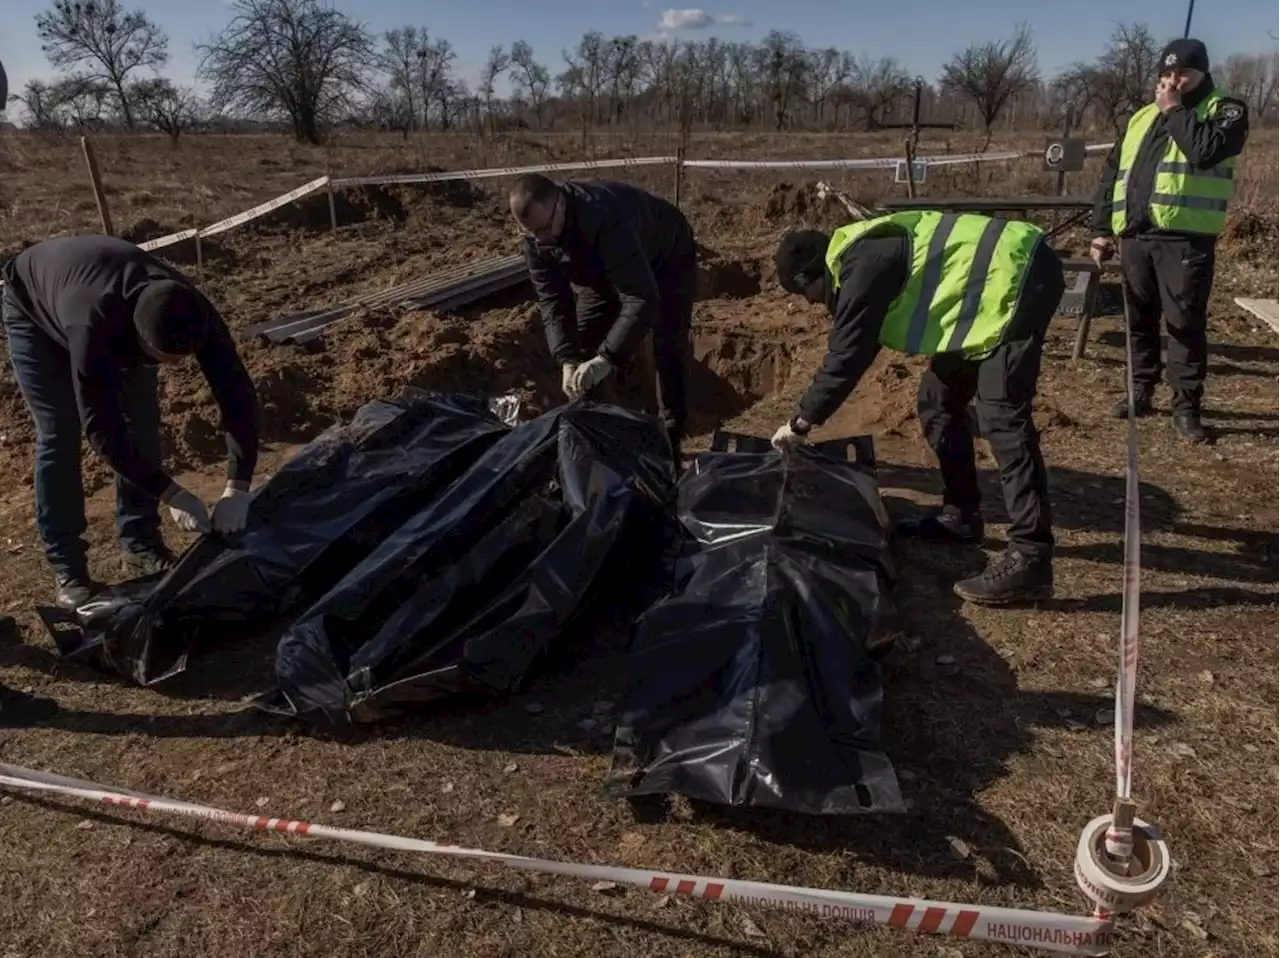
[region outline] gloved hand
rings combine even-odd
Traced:
[[[170,487],[164,499],[169,508],[170,515],[177,526],[185,531],[206,533],[210,530],[209,514],[204,503],[190,491],[175,484]]]
[[[574,376],[573,384],[579,396],[586,395],[612,372],[613,366],[608,360],[601,356],[596,356],[577,367]]]
[[[776,431],[771,441],[772,446],[780,453],[789,454],[798,446],[807,442],[807,432],[802,434],[795,431],[790,420]]]
[[[574,383],[576,369],[578,368],[578,364],[574,363],[562,363],[562,390],[566,396],[571,400],[579,398],[579,394]]]
[[[252,498],[249,492],[229,485],[213,508],[211,522],[213,531],[224,535],[238,533],[245,529],[247,518],[247,512]]]

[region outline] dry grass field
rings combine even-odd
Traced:
[[[1118,317],[1098,319],[1086,359],[1071,360],[1072,321],[1054,322],[1037,402],[1058,528],[1057,599],[1030,610],[963,608],[949,583],[982,562],[977,549],[896,546],[903,639],[885,662],[885,740],[914,808],[905,818],[804,819],[783,814],[734,814],[677,800],[654,818],[597,796],[612,743],[578,721],[624,689],[625,646],[605,639],[582,661],[544,670],[516,697],[475,710],[443,709],[342,739],[243,709],[246,698],[271,683],[271,642],[230,636],[173,681],[145,691],[59,659],[32,609],[50,590],[32,519],[30,423],[5,361],[0,383],[0,612],[13,618],[12,634],[0,636],[0,683],[57,699],[61,713],[34,727],[0,729],[0,759],[174,797],[552,858],[1083,913],[1070,866],[1080,828],[1109,807],[1113,777],[1110,711],[1120,607],[1124,426],[1106,415],[1123,388],[1123,342]],[[1277,354],[1275,334],[1231,304],[1233,295],[1277,296],[1276,137],[1259,130],[1244,159],[1235,216],[1219,251],[1206,416],[1217,442],[1197,449],[1177,443],[1163,416],[1142,421],[1144,612],[1135,788],[1145,816],[1164,828],[1177,864],[1162,899],[1123,924],[1116,955],[1173,958],[1277,954]],[[63,802],[5,798],[0,809],[0,956],[387,956],[600,955],[979,956],[1015,950],[628,891],[604,893],[574,882],[74,806]],[[823,355],[825,316],[777,292],[772,248],[783,229],[839,221],[838,209],[817,203],[812,172],[689,171],[681,199],[703,246],[703,281],[695,314],[694,447],[718,425],[767,436],[785,417]],[[342,300],[515,247],[499,179],[411,188],[371,188],[339,195],[336,233],[322,194],[208,242],[199,281],[235,327]],[[535,410],[557,403],[556,377],[525,289],[449,314],[379,311],[356,314],[311,346],[244,346],[263,403],[264,475],[326,425],[407,383],[448,390],[517,390]],[[117,232],[137,240],[221,219],[330,171],[336,176],[567,161],[583,155],[576,135],[494,141],[349,135],[325,150],[270,137],[100,138],[96,147]],[[99,228],[76,141],[0,138],[0,258],[48,236]],[[890,514],[936,500],[940,487],[914,417],[917,363],[885,355],[824,434],[874,433]],[[222,483],[212,401],[193,368],[162,374],[170,466],[210,497]],[[899,153],[899,136],[695,136],[689,158],[818,158]],[[1050,193],[1053,179],[1026,161],[933,171],[922,189],[932,194]],[[95,572],[116,579],[108,473],[87,467]],[[886,172],[822,175],[864,201],[902,193]],[[991,553],[999,548],[1004,523],[991,456],[981,453]],[[674,153],[674,141],[599,142],[596,157]],[[625,170],[623,177],[670,196],[671,167]],[[962,151],[976,139],[928,137],[921,152]],[[1069,193],[1090,193],[1097,160],[1067,180]],[[1063,245],[1082,253],[1088,237],[1076,232]],[[1043,144],[1034,134],[992,148]],[[190,249],[171,252],[195,276]]]

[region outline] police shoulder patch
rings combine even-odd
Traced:
[[[1216,113],[1218,118],[1222,125],[1230,125],[1240,120],[1245,114],[1245,106],[1242,102],[1235,100],[1224,100],[1220,104]]]

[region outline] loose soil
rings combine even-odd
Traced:
[[[582,661],[552,664],[513,698],[469,709],[439,708],[406,722],[339,737],[243,709],[248,697],[270,684],[273,649],[267,640],[229,635],[174,681],[146,691],[59,659],[32,609],[49,595],[31,504],[32,427],[9,374],[0,375],[0,614],[14,617],[12,635],[0,637],[0,683],[57,699],[61,713],[39,726],[0,729],[0,759],[174,797],[552,858],[661,868],[730,877],[1083,913],[1069,865],[1081,827],[1111,806],[1111,708],[1120,604],[1124,426],[1106,413],[1121,391],[1124,355],[1116,317],[1097,320],[1085,360],[1072,361],[1073,323],[1059,319],[1050,332],[1037,406],[1055,509],[1057,598],[1034,609],[984,610],[959,604],[949,586],[1001,547],[1004,521],[994,460],[978,443],[989,538],[979,549],[897,545],[899,638],[885,665],[885,740],[914,809],[904,818],[830,820],[721,810],[675,799],[655,812],[601,799],[595,792],[609,764],[609,720],[625,689],[625,644],[613,640]],[[5,798],[0,811],[0,956],[361,955],[996,955],[1017,950],[844,926],[816,918],[620,891],[458,862],[422,859],[49,801]],[[1238,240],[1223,242],[1212,312],[1208,420],[1218,442],[1198,449],[1176,442],[1163,415],[1142,421],[1143,630],[1135,787],[1144,816],[1163,827],[1175,857],[1174,879],[1159,901],[1123,924],[1117,956],[1251,956],[1277,953],[1276,342],[1230,303],[1231,295],[1276,295],[1272,220],[1266,233],[1241,218]],[[404,385],[519,394],[533,412],[559,403],[558,379],[526,288],[449,315],[399,309],[358,312],[309,346],[243,345],[261,399],[266,476],[318,430]],[[824,355],[828,324],[822,311],[778,292],[771,255],[780,231],[824,217],[804,183],[708,176],[687,185],[686,206],[703,245],[694,325],[693,448],[704,448],[716,426],[767,436],[785,419]],[[330,232],[327,199],[219,237],[199,280],[234,327],[323,307],[514,248],[496,180],[460,192],[409,188],[343,195],[337,233]],[[820,437],[873,433],[886,503],[895,516],[938,501],[937,473],[914,418],[919,362],[886,353]],[[185,482],[212,499],[222,484],[216,407],[195,368],[163,371],[166,455]],[[138,238],[229,214],[266,196],[182,206],[158,195],[165,161],[133,144],[98,152]],[[306,179],[316,158],[275,140],[271,149],[246,144],[220,183],[250,169],[276,194]],[[93,570],[116,580],[109,475],[86,454]],[[451,167],[569,158],[554,142],[509,155],[431,157]],[[706,154],[778,156],[777,142],[705,140]],[[22,179],[23,197],[52,189],[75,207],[79,183]],[[46,234],[32,220],[5,235],[9,250]],[[415,169],[399,155],[369,159],[364,168]],[[798,137],[790,155],[819,155],[817,143]]]

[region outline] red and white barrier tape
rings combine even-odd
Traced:
[[[1109,920],[1047,912],[874,895],[611,866],[563,862],[454,846],[364,830],[340,828],[302,821],[238,813],[202,805],[115,789],[7,764],[0,764],[0,786],[24,791],[52,793],[113,806],[188,817],[246,828],[352,843],[400,851],[485,861],[528,872],[567,876],[592,881],[603,881],[717,901],[787,910],[864,925],[881,924],[913,931],[1026,946],[1063,954],[1095,956],[1108,953],[1114,928]]]
[[[1075,862],[1077,885],[1095,904],[1095,917],[1102,918],[1136,909],[1154,898],[1170,875],[1172,863],[1167,845],[1156,828],[1136,817],[1136,805],[1132,802],[1133,736],[1139,642],[1140,590],[1140,496],[1139,451],[1135,410],[1131,313],[1127,290],[1124,296],[1126,389],[1128,412],[1126,452],[1121,624],[1114,712],[1115,738],[1116,800],[1111,815],[1100,816],[1089,823],[1080,839]]]

